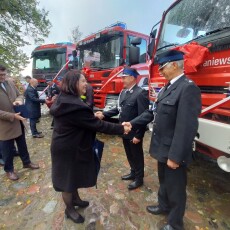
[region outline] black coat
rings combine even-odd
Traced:
[[[156,114],[155,123],[150,146],[150,154],[159,161],[166,163],[168,158],[180,164],[186,164],[190,162],[192,157],[192,143],[198,130],[198,119],[201,109],[201,97],[199,88],[190,80],[183,76],[173,84],[167,90],[163,89],[159,94],[156,104]],[[131,121],[131,125],[138,127],[139,125],[148,124],[153,118],[153,111],[145,111],[142,115]]]
[[[130,121],[135,118],[141,114],[146,110],[149,108],[148,92],[146,90],[142,89],[136,85],[135,85],[131,91],[130,92],[125,90],[122,91],[119,97],[119,101],[118,102],[119,106],[115,107],[115,108],[108,111],[103,112],[104,116],[109,118],[119,114],[119,122],[121,123],[125,121]],[[133,128],[131,132],[127,135],[123,135],[124,140],[125,139],[133,139],[133,137],[135,137],[139,139],[142,139],[144,135],[146,128],[145,124],[144,126],[140,127],[137,129]]]
[[[41,116],[41,103],[45,103],[45,100],[43,99],[39,99],[39,96],[37,90],[35,89],[30,85],[29,84],[26,90],[24,96],[25,94],[25,105],[28,111],[28,117],[31,118],[40,118]]]
[[[102,121],[95,117],[92,109],[78,97],[71,95],[60,93],[57,99],[51,107],[50,112],[54,117],[54,128],[51,145],[52,167],[52,177],[53,185],[56,191],[72,192],[79,188],[93,187],[96,182],[95,163],[92,148],[95,137],[97,131],[108,134],[121,135],[124,131],[123,126],[118,124],[114,124]]]
[[[60,92],[60,90],[58,86],[54,83],[53,84],[53,85],[48,88],[47,92],[47,96],[52,98],[54,96],[59,94]]]

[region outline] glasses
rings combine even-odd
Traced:
[[[162,69],[170,63],[168,62],[167,62],[165,63],[160,65],[158,70],[164,70]]]
[[[3,71],[0,71],[0,77],[2,77],[6,76],[7,73]]]

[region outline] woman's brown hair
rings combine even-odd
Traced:
[[[77,70],[69,70],[64,76],[61,83],[61,88],[60,86],[61,91],[67,94],[73,95],[80,96],[79,90],[78,90],[77,86],[79,82],[79,81],[81,75],[85,76],[84,75],[81,71]]]

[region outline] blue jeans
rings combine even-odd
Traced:
[[[24,130],[24,128],[22,128],[22,135],[14,139],[3,141],[2,142],[2,153],[3,161],[5,162],[4,169],[7,172],[13,172],[14,170],[13,161],[15,153],[14,150],[15,146],[14,145],[14,141],[16,141],[19,153],[19,155],[24,165],[31,163],[29,153],[27,147]]]
[[[36,123],[38,119],[39,118],[30,118],[30,126],[32,135],[34,135],[38,134],[37,128],[36,127]]]

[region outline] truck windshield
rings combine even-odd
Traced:
[[[157,49],[160,49],[175,45],[183,44],[196,38],[202,35],[206,36],[205,35],[212,31],[216,31],[229,26],[230,24],[230,0],[192,0],[181,0],[178,4],[173,7],[166,15],[159,41]]]
[[[116,67],[120,65],[121,55],[121,44],[122,40],[120,36],[121,35],[111,35],[105,34],[84,45],[80,45],[78,48],[80,52],[79,61],[79,68],[86,67],[104,69]]]
[[[55,50],[56,49],[53,49],[49,50],[45,50],[35,51],[33,54],[33,69],[40,70],[46,70],[48,71],[53,70],[57,71],[61,69],[62,67],[66,62],[66,51],[65,49],[61,49]]]

